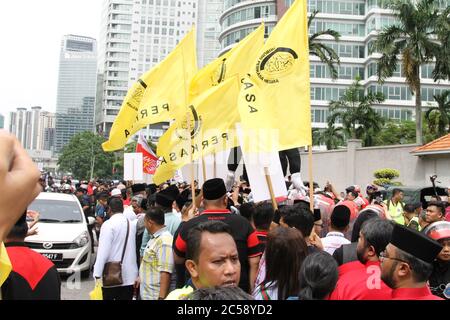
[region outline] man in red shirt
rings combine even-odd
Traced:
[[[385,251],[380,254],[381,266],[381,278],[392,290],[392,299],[397,300],[444,300],[432,294],[427,282],[433,270],[432,263],[436,258],[442,249],[441,245],[423,234],[402,225],[396,224],[394,228],[390,242],[387,246]]]
[[[252,292],[256,276],[259,262],[262,251],[256,232],[250,224],[244,217],[231,213],[227,208],[227,202],[226,188],[222,179],[217,178],[208,180],[203,185],[203,202],[205,209],[200,215],[184,223],[181,228],[175,242],[174,251],[175,262],[178,264],[184,263],[187,249],[188,235],[190,229],[203,222],[210,221],[222,221],[230,226],[232,235],[236,243],[241,267],[241,271],[239,287],[247,292]]]
[[[335,289],[330,296],[330,300],[389,300],[391,297],[391,290],[380,278],[381,273],[380,268],[379,254],[384,250],[390,239],[393,228],[392,222],[375,218],[367,221],[361,229],[357,247],[357,255],[359,262],[353,262],[346,264],[352,267],[345,272],[341,272]]]

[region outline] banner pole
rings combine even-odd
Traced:
[[[134,183],[135,177],[135,170],[134,166],[135,167],[134,165],[135,163],[133,158],[132,165],[132,182],[134,185],[135,181]]]
[[[191,146],[192,144],[191,128],[190,117],[190,111],[188,111],[187,116],[187,122],[189,139],[190,143],[189,150],[190,159],[191,179],[191,183],[192,199],[192,203],[194,210],[196,209],[195,200],[195,187],[194,176],[195,174],[194,169],[193,155]]]
[[[217,174],[216,159],[216,153],[214,153],[213,156],[213,172],[214,178],[217,178]]]
[[[206,174],[206,170],[205,157],[203,157],[201,158],[202,166],[203,182],[204,183],[207,179]]]
[[[310,204],[310,208],[311,212],[314,212],[314,198],[313,181],[312,156],[312,145],[309,146],[308,158],[308,162],[309,180],[309,192]]]
[[[264,167],[264,171],[267,184],[270,193],[272,204],[274,211],[278,210],[278,206],[275,197],[272,183],[268,168],[269,167]]]

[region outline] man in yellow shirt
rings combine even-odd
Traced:
[[[404,222],[403,209],[405,204],[402,202],[404,195],[404,194],[403,190],[395,188],[396,189],[393,189],[392,197],[389,199],[385,201],[388,212],[390,216],[396,223],[401,224],[403,225],[405,221]]]

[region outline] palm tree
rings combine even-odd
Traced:
[[[333,125],[329,125],[327,128],[323,129],[317,129],[315,143],[317,145],[326,145],[327,150],[337,149],[339,146],[344,145],[344,136],[342,132],[342,128]]]
[[[439,10],[435,0],[421,0],[417,1],[409,0],[393,0],[389,2],[388,7],[393,10],[397,19],[398,23],[385,28],[378,36],[374,46],[374,51],[380,52],[382,55],[378,63],[378,76],[381,84],[387,78],[392,76],[397,67],[400,54],[402,58],[402,68],[411,91],[415,96],[416,126],[416,141],[419,145],[423,143],[422,130],[422,109],[421,92],[420,69],[421,65],[431,62],[433,58],[437,57],[442,46],[437,40],[437,23],[443,20],[440,16]]]
[[[320,60],[328,66],[332,79],[337,79],[338,75],[338,72],[334,64],[340,65],[340,61],[339,57],[333,49],[326,45],[318,41],[319,36],[328,35],[334,38],[335,41],[338,41],[341,35],[336,31],[329,29],[309,35],[309,53],[310,55],[319,57]],[[315,10],[308,18],[308,30],[312,22],[319,11]]]
[[[426,112],[425,117],[428,122],[431,131],[436,132],[439,137],[443,136],[447,133],[450,133],[450,125],[449,127],[450,121],[450,90],[445,90],[439,95],[435,95],[434,98],[437,103],[437,107],[432,107]],[[433,123],[435,123],[437,128],[435,129],[430,127],[433,127]]]
[[[436,57],[436,63],[435,68],[433,72],[434,80],[436,81],[440,79],[446,79],[450,80],[450,5],[440,14],[436,24],[437,32],[437,38],[442,46],[438,53]]]
[[[376,112],[371,106],[376,103],[380,103],[384,101],[384,97],[382,93],[369,93],[364,96],[364,87],[360,84],[360,80],[358,77],[353,84],[347,89],[342,97],[337,101],[331,101],[329,105],[331,113],[328,120],[328,124],[331,128],[339,119],[341,121],[343,130],[347,138],[356,139],[363,139],[366,146],[373,145],[373,137],[370,137],[381,131],[384,121],[383,117]]]

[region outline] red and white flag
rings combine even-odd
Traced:
[[[138,153],[142,153],[143,155],[143,172],[147,174],[154,174],[156,170],[158,163],[158,158],[154,153],[148,144],[141,132],[139,136],[136,147],[136,152]]]

